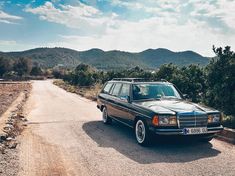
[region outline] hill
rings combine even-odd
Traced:
[[[34,62],[38,62],[40,64],[44,67],[53,67],[59,64],[61,64],[67,67],[74,67],[81,63],[85,63],[93,66],[99,69],[111,69],[128,68],[138,66],[145,68],[153,69],[161,66],[162,64],[171,63],[181,66],[193,64],[205,65],[209,63],[209,59],[198,54],[192,51],[175,52],[162,48],[154,49],[150,49],[137,53],[125,52],[116,50],[110,51],[105,51],[98,49],[92,49],[85,51],[78,51],[70,49],[64,48],[37,48],[29,50],[20,52],[0,52],[0,58],[1,56],[13,59],[21,57],[31,58]]]

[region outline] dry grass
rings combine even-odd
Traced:
[[[84,87],[74,86],[67,83],[62,80],[55,80],[53,83],[61,88],[62,88],[69,92],[78,94],[84,97],[92,100],[95,101],[97,100],[97,96],[100,91],[102,87],[102,85],[101,84],[97,84],[91,87]]]

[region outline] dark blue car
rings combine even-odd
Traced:
[[[190,102],[183,97],[185,97],[173,84],[166,81],[147,81],[143,79],[133,78],[119,78],[107,82],[98,96],[97,106],[102,112],[102,119],[105,124],[111,124],[113,119],[122,123],[134,129],[137,142],[142,145],[146,145],[151,143],[153,134],[162,135],[174,135],[197,136],[204,141],[209,141],[213,138],[214,134],[223,130],[223,126],[221,124],[222,115],[218,110]]]

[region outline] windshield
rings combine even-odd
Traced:
[[[132,92],[133,90],[133,100],[139,100],[156,99],[181,99],[181,97],[179,93],[173,85],[168,84],[150,83],[142,83],[138,84],[134,84],[133,87]]]

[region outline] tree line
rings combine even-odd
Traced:
[[[14,78],[18,77],[20,78],[24,76],[30,76],[28,75],[34,76],[38,76],[43,75],[43,71],[41,67],[36,63],[32,63],[32,60],[28,58],[24,58],[12,59],[1,57],[0,58],[0,78]]]

